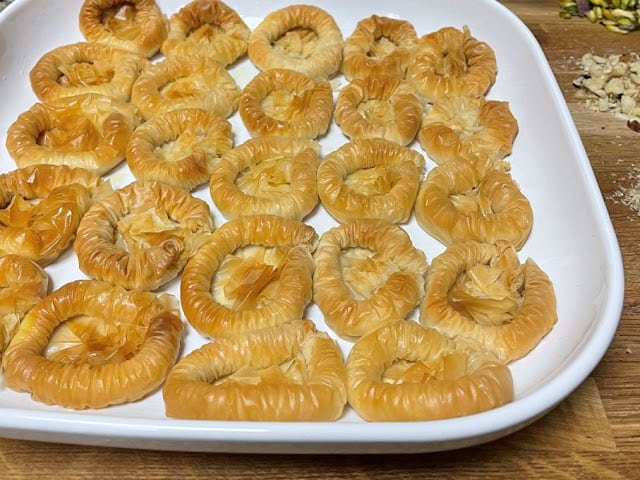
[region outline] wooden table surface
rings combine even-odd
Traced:
[[[509,0],[502,2],[526,23],[542,46],[565,96],[586,148],[613,222],[623,254],[626,282],[624,308],[618,332],[604,359],[578,390],[549,414],[524,430],[488,444],[457,451],[421,455],[330,456],[242,455],[162,452],[74,446],[0,439],[0,478],[84,478],[88,477],[125,479],[134,478],[158,479],[173,476],[184,479],[206,476],[210,478],[390,478],[397,479],[430,478],[532,478],[627,479],[640,478],[640,260],[640,216],[613,198],[624,178],[636,165],[640,135],[626,127],[625,122],[607,114],[591,112],[575,96],[571,82],[578,72],[575,61],[588,51],[600,54],[640,51],[640,32],[624,36],[614,34],[583,19],[562,20],[558,15],[558,2],[554,0]]]

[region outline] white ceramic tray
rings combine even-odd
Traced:
[[[410,423],[365,423],[350,409],[338,423],[289,423],[186,421],[165,418],[160,392],[140,402],[94,411],[70,411],[34,403],[28,396],[0,387],[0,436],[10,438],[151,449],[230,452],[335,453],[401,453],[434,451],[464,447],[502,437],[523,427],[542,416],[573,391],[601,360],[617,328],[623,300],[623,271],[617,241],[585,151],[556,82],[541,49],[528,29],[502,5],[492,0],[455,0],[446,2],[427,0],[358,0],[346,2],[311,1],[334,15],[346,39],[360,19],[375,14],[411,20],[420,35],[447,26],[469,26],[474,36],[489,43],[496,52],[499,69],[497,80],[488,97],[508,101],[520,127],[511,158],[512,174],[533,206],[535,219],[532,234],[520,254],[522,259],[531,256],[551,276],[558,298],[558,323],[533,352],[511,365],[515,386],[515,402],[485,413],[450,420]],[[82,40],[77,21],[81,0],[17,0],[0,14],[0,89],[3,98],[0,113],[0,173],[16,168],[4,147],[8,126],[36,101],[28,81],[28,72],[41,55],[57,46]],[[286,0],[227,0],[253,28],[265,14],[287,4]],[[72,250],[47,269],[54,288],[82,276]],[[425,236],[413,220],[405,227],[430,260],[444,248]],[[347,141],[335,126],[321,142],[324,155]],[[246,60],[230,71],[242,88],[256,72]],[[115,188],[134,179],[123,164],[109,175]],[[321,233],[335,223],[321,210],[308,220]],[[236,145],[249,138],[237,114],[232,117]],[[169,15],[177,11],[186,0],[158,0],[160,8]],[[185,352],[205,342],[193,330],[185,336]],[[315,305],[307,312],[322,331],[327,329]],[[211,202],[205,187],[194,194]],[[225,220],[214,208],[214,220],[218,226]],[[177,295],[177,281],[164,289]],[[347,354],[350,344],[339,342]],[[336,79],[335,88],[345,81]]]

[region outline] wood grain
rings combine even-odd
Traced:
[[[601,54],[640,51],[640,32],[624,36],[611,34],[602,27],[581,19],[562,20],[558,15],[558,2],[554,0],[504,0],[504,4],[525,22],[542,46],[565,97],[590,159],[617,234],[623,257],[626,280],[624,307],[618,332],[606,356],[588,379],[572,395],[546,416],[524,430],[492,443],[462,450],[424,455],[327,456],[241,455],[160,452],[60,445],[0,439],[0,478],[24,479],[57,478],[78,479],[87,477],[129,479],[157,479],[171,477],[186,479],[203,477],[241,479],[265,478],[352,479],[479,478],[514,479],[640,479],[640,260],[640,217],[613,197],[638,162],[640,134],[627,129],[625,122],[611,115],[591,112],[575,96],[571,80],[580,73],[575,62],[586,52]]]

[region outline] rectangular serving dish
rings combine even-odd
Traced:
[[[91,445],[170,450],[232,452],[327,453],[401,453],[435,451],[469,446],[501,437],[532,423],[571,393],[589,374],[605,354],[617,327],[622,306],[624,281],[620,251],[606,208],[576,128],[543,52],[526,26],[501,4],[492,0],[457,0],[445,2],[410,0],[389,3],[382,0],[356,0],[337,6],[333,1],[312,1],[333,15],[346,39],[359,20],[374,14],[411,20],[420,36],[446,26],[469,26],[473,36],[490,44],[495,51],[500,72],[488,98],[507,101],[520,126],[511,157],[512,175],[531,202],[535,218],[532,234],[520,254],[522,260],[531,256],[552,279],[558,300],[558,324],[529,355],[511,365],[515,386],[514,402],[486,413],[452,419],[427,422],[366,423],[348,408],[343,418],[333,423],[303,423],[193,421],[166,419],[160,391],[139,402],[99,410],[71,411],[36,403],[26,395],[0,387],[0,437]],[[82,1],[17,0],[0,14],[0,87],[4,94],[0,118],[0,173],[17,168],[4,147],[8,126],[37,100],[30,88],[28,73],[40,56],[57,46],[82,40],[77,15]],[[290,4],[280,0],[230,0],[226,3],[237,11],[253,29],[267,12]],[[79,271],[75,256],[71,250],[47,269],[53,288],[85,276]],[[444,247],[424,234],[413,219],[405,227],[430,262]],[[323,156],[347,141],[335,125],[321,141]],[[246,60],[230,69],[241,88],[257,73]],[[306,220],[321,233],[336,223],[321,210]],[[134,179],[123,164],[108,175],[115,189]],[[231,117],[236,145],[249,138],[237,114]],[[206,341],[190,329],[184,339],[185,353]],[[174,14],[186,1],[157,0],[166,15]],[[203,187],[194,193],[211,204],[216,226],[224,221]],[[315,305],[307,312],[321,330],[329,331]],[[162,290],[178,295],[177,281]],[[346,82],[340,76],[333,81],[335,91]],[[338,340],[346,355],[351,344]],[[420,151],[417,142],[411,146]]]

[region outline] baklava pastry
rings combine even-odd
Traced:
[[[84,216],[79,226],[74,246],[81,271],[91,277],[130,289],[155,290],[176,277],[189,259],[208,238],[214,228],[210,210],[207,203],[193,196],[186,190],[157,182],[133,182],[94,203]]]
[[[176,299],[168,294],[157,296],[148,292],[132,292],[107,283],[90,280],[79,280],[66,284],[44,298],[28,312],[3,357],[4,379],[8,387],[16,391],[29,392],[34,400],[45,404],[56,405],[71,409],[97,409],[139,400],[153,392],[161,385],[177,358],[184,326],[180,318]]]
[[[159,182],[191,191],[198,186],[208,182],[215,163],[234,146],[230,122],[209,111],[188,108],[172,110],[159,114],[141,125],[132,133],[127,146],[127,164],[138,181]]]
[[[41,266],[25,257],[14,254],[0,255],[0,360],[5,349],[17,331],[20,324],[26,313],[43,297],[48,293],[49,277]]]
[[[0,175],[0,254],[18,254],[45,266],[57,259],[72,243],[81,219],[92,203],[112,190],[110,183],[102,180],[98,175],[86,170],[64,166],[39,165],[21,168]]]
[[[388,323],[393,319],[406,317],[418,306],[424,295],[424,278],[428,266],[425,254],[413,245],[409,236],[400,226],[383,220],[363,219],[344,223],[325,232],[321,237],[314,256],[316,267],[313,278],[314,300],[321,310],[327,325],[340,336],[350,340],[366,334]]]
[[[366,421],[423,421],[458,417],[483,412],[506,404],[513,400],[513,381],[509,368],[495,358],[491,353],[478,348],[472,343],[450,339],[431,328],[425,328],[413,321],[400,320],[383,327],[359,339],[352,348],[346,362],[348,378],[348,401],[357,413]]]
[[[246,85],[242,92],[239,103],[239,112],[244,125],[253,137],[264,136],[280,136],[304,138],[316,138],[326,132],[330,124],[333,107],[333,94],[329,82],[324,80],[316,81],[296,71],[283,69],[275,69],[261,72]]]
[[[168,35],[161,48],[161,52],[166,56],[184,56],[191,58],[202,56],[208,57],[220,63],[224,66],[231,64],[246,54],[250,33],[250,29],[235,10],[219,0],[192,0],[170,17]]]
[[[79,15],[79,28],[86,40],[105,44],[130,51],[148,58],[152,57],[160,48],[168,33],[168,21],[154,0],[84,0]]]
[[[492,243],[498,240],[505,240],[510,242],[518,249],[522,248],[529,236],[533,225],[533,212],[529,201],[519,188],[509,173],[503,170],[492,169],[486,170],[466,161],[453,161],[433,168],[421,184],[415,203],[415,217],[421,228],[445,245],[450,245],[456,242],[470,240]]]
[[[318,169],[318,192],[322,205],[339,223],[361,218],[376,218],[402,224],[408,220],[412,212],[425,164],[424,157],[416,151],[385,139],[355,139],[325,156]]]
[[[163,388],[166,415],[173,418],[219,420],[264,421],[334,421],[340,418],[347,402],[346,371],[342,354],[336,342],[325,333],[317,331],[311,320],[294,320],[283,325],[225,338],[217,338],[190,353],[173,367]]]
[[[423,111],[421,103],[411,86],[399,78],[383,75],[353,80],[340,90],[336,101],[334,117],[337,124],[345,135],[351,139],[364,138],[384,138],[404,146],[412,142],[420,126]]]
[[[504,158],[511,154],[513,144],[518,132],[518,123],[509,108],[509,102],[490,100],[480,97],[457,96],[439,99],[428,110],[422,120],[422,124],[418,134],[419,143],[432,160],[440,164],[462,157],[490,154],[498,158]]]
[[[529,353],[552,328],[557,320],[556,299],[552,283],[546,273],[530,258],[521,264],[513,245],[501,240],[494,244],[469,241],[453,244],[432,260],[429,272],[425,297],[420,313],[420,321],[423,325],[435,328],[449,337],[473,339],[495,354],[500,360],[506,363],[519,359]]]
[[[418,39],[414,26],[406,20],[374,15],[360,20],[352,34],[347,38],[344,45],[342,71],[348,80],[386,75],[400,78],[404,78],[405,72],[412,55]]]
[[[262,137],[248,140],[225,154],[220,162],[216,164],[211,175],[209,187],[211,197],[219,211],[228,219],[236,218],[248,214],[258,214],[277,215],[296,220],[303,220],[318,204],[316,173],[319,163],[320,146],[315,140],[280,137]]]
[[[423,36],[418,41],[415,52],[407,68],[406,79],[412,83],[419,94],[429,102],[433,102],[448,96],[481,96],[487,93],[495,81],[497,74],[497,64],[495,54],[492,48],[485,42],[480,41],[471,35],[469,28],[464,26],[462,30],[451,27],[446,27]]]
[[[298,71],[313,79],[328,79],[337,73],[341,66],[344,41],[340,30],[333,17],[327,12],[316,6],[299,4],[285,7],[267,14],[260,24],[254,28],[249,38],[248,55],[253,64],[260,70],[279,69],[288,69]]]
[[[147,68],[150,64],[145,58],[130,52],[99,43],[91,42],[78,42],[55,48],[42,56],[30,71],[30,81],[33,92],[43,102],[55,100],[62,97],[73,96],[88,93],[97,93],[125,101],[129,100],[132,86],[143,69]]]
[[[154,116],[167,111],[180,108],[198,108],[210,111],[224,118],[228,117],[236,110],[239,98],[241,92],[234,79],[222,65],[215,61],[205,58],[172,57],[155,64],[140,75],[132,87],[131,102],[138,107],[146,120]]]
[[[201,334],[208,337],[228,336],[283,324],[297,318],[301,318],[312,297],[312,277],[314,265],[312,255],[318,237],[313,227],[297,221],[271,215],[247,215],[227,222],[220,226],[188,262],[183,272],[180,288],[182,308],[190,324]]]
[[[136,108],[124,101],[94,93],[89,93],[76,96],[62,98],[50,102],[34,104],[31,108],[18,116],[7,132],[6,146],[9,153],[19,167],[23,167],[44,164],[80,167],[101,174],[108,172],[124,160],[127,143],[131,134],[142,120]]]

